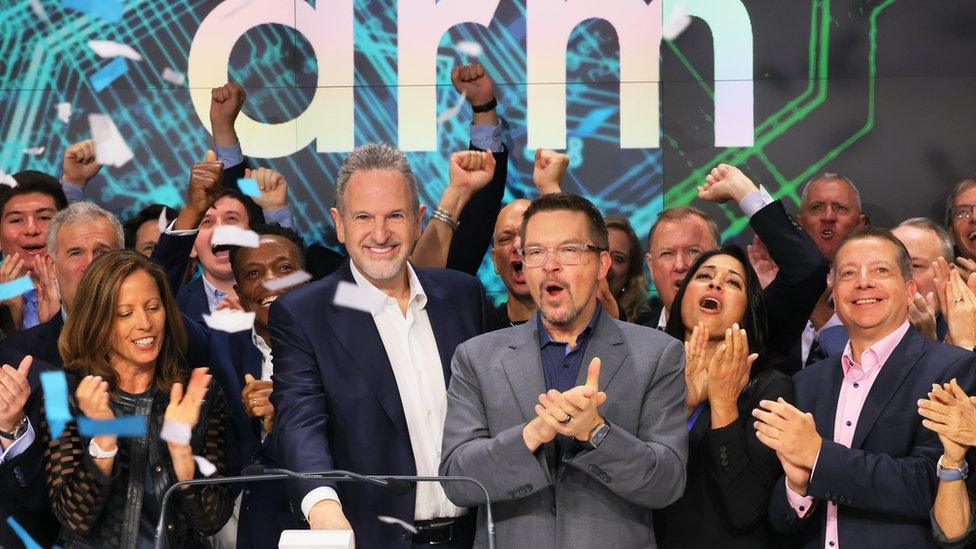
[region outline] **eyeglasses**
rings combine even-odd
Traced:
[[[550,252],[555,252],[556,262],[561,265],[567,266],[580,264],[584,253],[590,251],[601,253],[607,249],[590,244],[566,244],[552,248],[537,246],[532,246],[519,250],[519,254],[522,258],[524,267],[539,267],[545,264],[549,256]]]
[[[953,221],[967,219],[971,218],[973,213],[974,205],[960,205],[950,208],[950,217]]]

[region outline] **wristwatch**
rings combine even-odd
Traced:
[[[490,102],[480,105],[476,105],[472,106],[472,112],[477,113],[482,113],[489,112],[496,109],[498,104],[496,99],[492,98]]]
[[[592,450],[597,449],[609,433],[611,429],[609,423],[604,422],[593,429],[587,442],[588,447]]]
[[[961,468],[947,468],[943,467],[942,462],[943,456],[941,456],[937,464],[937,475],[940,480],[950,481],[965,480],[968,476],[968,471],[969,469],[968,462],[964,461]]]
[[[28,420],[26,414],[20,421],[16,424],[11,432],[0,430],[0,437],[10,440],[16,440],[26,432],[28,427]]]
[[[110,451],[104,451],[93,438],[89,444],[88,450],[90,455],[97,459],[105,459],[115,457],[118,451],[118,445]]]

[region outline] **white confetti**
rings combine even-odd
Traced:
[[[18,187],[17,181],[10,175],[0,170],[0,184],[6,185],[12,188]]]
[[[162,79],[177,86],[182,86],[185,82],[185,75],[170,68],[167,67],[162,70],[161,77]]]
[[[376,517],[382,522],[389,524],[399,525],[406,530],[414,534],[418,533],[416,527],[400,519],[392,517],[380,515]]]
[[[165,420],[160,431],[160,438],[165,441],[177,444],[187,445],[190,443],[192,430],[190,425],[181,422],[170,420]]]
[[[458,51],[472,57],[478,57],[482,55],[483,49],[479,43],[471,41],[458,41],[455,45]]]
[[[107,115],[101,114],[90,114],[88,117],[91,135],[95,143],[96,161],[101,164],[121,167],[134,158],[134,154],[125,142],[111,118]]]
[[[41,0],[30,0],[30,6],[33,12],[43,21],[47,24],[51,24],[51,21],[40,1]]]
[[[233,333],[252,329],[255,317],[255,313],[232,309],[222,309],[214,311],[211,315],[204,314],[202,316],[205,322],[210,328],[224,332]]]
[[[255,248],[259,248],[259,235],[253,231],[230,225],[221,225],[214,230],[211,240],[211,246],[227,245],[231,245]]]
[[[459,114],[466,100],[466,92],[462,92],[462,94],[459,103],[456,105],[447,109],[437,117],[437,123],[442,124],[455,117]]]
[[[66,102],[56,103],[57,115],[58,119],[67,124],[69,121],[72,110],[72,106],[71,103]]]
[[[103,40],[91,40],[87,42],[88,47],[96,53],[100,58],[108,58],[123,57],[135,61],[142,61],[142,56],[131,47],[127,45],[116,42]]]
[[[158,219],[158,226],[160,233],[164,233],[167,228],[169,224],[167,217],[167,210],[165,205],[162,210]]]
[[[23,150],[23,153],[29,155],[33,156],[37,156],[43,154],[45,150],[45,147],[34,147],[28,148]]]
[[[687,13],[687,8],[684,4],[678,4],[671,12],[670,16],[664,24],[662,31],[663,38],[670,41],[674,41],[692,22],[691,18]]]
[[[210,462],[206,459],[200,456],[194,455],[193,458],[197,465],[201,473],[205,477],[209,477],[213,475],[216,471],[216,467]]]
[[[297,286],[311,280],[312,275],[303,270],[299,270],[286,276],[264,281],[262,284],[265,288],[271,291],[278,291]]]
[[[337,306],[359,310],[371,314],[373,314],[382,308],[385,302],[385,297],[381,294],[377,292],[371,292],[355,284],[344,281],[340,281],[337,286],[333,302]]]

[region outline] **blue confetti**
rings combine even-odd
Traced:
[[[117,57],[112,61],[101,69],[89,77],[90,82],[92,87],[95,92],[99,92],[103,90],[118,78],[125,74],[128,70],[128,65],[126,59],[122,57]]]
[[[579,124],[575,130],[570,132],[570,135],[577,137],[587,137],[596,134],[598,129],[615,113],[617,107],[603,107],[591,111]]]
[[[35,289],[33,283],[30,277],[26,275],[5,283],[0,284],[0,300],[6,300]]]
[[[25,547],[25,549],[41,549],[41,547],[12,516],[7,516],[7,522],[9,525],[15,532],[21,540]]]
[[[256,180],[252,178],[242,178],[238,180],[238,186],[242,194],[255,198],[259,198],[261,194],[259,187]]]
[[[116,435],[114,436],[125,437],[140,436],[145,434],[147,429],[147,416],[124,416],[110,420],[94,420],[87,418],[78,418],[79,433],[83,436]]]
[[[45,416],[50,429],[52,439],[57,438],[63,431],[66,424],[72,417],[69,408],[68,401],[67,382],[63,371],[49,371],[40,373],[40,379],[44,395]]]
[[[89,15],[100,18],[110,23],[116,23],[121,21],[124,10],[123,0],[61,0],[61,4],[63,8],[70,9],[83,12]]]

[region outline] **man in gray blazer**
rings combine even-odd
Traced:
[[[470,476],[484,483],[492,496],[498,547],[546,549],[654,547],[652,509],[666,506],[682,495],[686,477],[687,441],[683,344],[657,330],[614,320],[602,310],[597,298],[599,284],[610,267],[606,224],[597,209],[581,196],[559,193],[537,198],[523,215],[523,270],[538,312],[525,324],[476,337],[458,346],[453,359],[440,474]],[[478,506],[484,502],[481,491],[461,483],[443,483],[449,499],[459,506]],[[485,544],[484,509],[480,509],[476,547]]]

